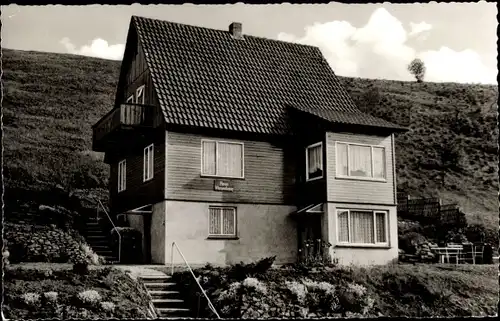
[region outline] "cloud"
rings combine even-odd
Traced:
[[[94,39],[90,46],[85,45],[77,49],[75,45],[71,42],[69,38],[65,37],[59,42],[64,46],[68,53],[94,57],[113,60],[121,60],[123,56],[125,46],[122,44],[109,45],[108,42],[100,38]]]
[[[411,30],[409,34],[409,36],[417,35],[418,34],[423,32],[428,31],[432,29],[432,25],[429,24],[425,22],[416,23],[410,22],[410,26]]]
[[[315,23],[305,28],[305,35],[301,38],[285,33],[278,34],[278,40],[307,44],[319,47],[332,68],[338,74],[344,76],[370,78],[377,78],[409,81],[414,80],[407,70],[407,66],[414,58],[419,57],[424,61],[427,69],[425,80],[439,82],[445,81],[459,82],[496,83],[496,70],[490,70],[482,63],[481,58],[477,53],[469,49],[461,52],[457,52],[449,48],[445,47],[435,51],[419,51],[407,44],[408,37],[416,35],[421,35],[430,31],[433,27],[426,22],[410,23],[411,28],[410,32],[404,29],[402,22],[392,15],[385,8],[378,8],[372,14],[365,26],[358,29],[346,21],[334,21],[323,23]]]

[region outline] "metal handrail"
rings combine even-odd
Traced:
[[[193,271],[184,256],[182,252],[178,246],[175,241],[172,243],[171,256],[171,275],[175,274],[174,273],[174,266],[173,262],[174,252],[174,247],[175,247],[181,256],[198,286],[207,300],[209,308],[213,311],[212,312],[218,317],[216,318],[221,319],[215,308],[210,300],[206,294],[206,293],[200,284]]]
[[[120,264],[121,260],[121,246],[122,240],[121,235],[119,231],[113,222],[110,216],[104,207],[104,206],[100,200],[98,199],[97,198],[98,204],[101,206],[112,225],[114,230],[117,232],[119,238],[118,241],[119,242],[118,247],[119,252],[118,253],[118,261]],[[97,208],[97,219],[99,216],[99,206]]]

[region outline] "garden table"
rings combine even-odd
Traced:
[[[455,247],[440,247],[432,248],[433,251],[438,255],[440,259],[440,263],[445,263],[445,257],[448,264],[449,262],[450,264],[450,258],[454,257],[456,261],[456,264],[458,264],[458,259],[462,250],[463,250],[463,247],[453,246]]]

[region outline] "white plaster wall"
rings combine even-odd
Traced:
[[[249,262],[275,255],[277,256],[275,263],[279,264],[295,262],[297,253],[297,233],[296,226],[289,214],[296,209],[295,206],[276,205],[220,204],[197,202],[167,201],[166,211],[167,215],[167,231],[165,241],[165,256],[170,263],[171,245],[173,241],[177,243],[190,264],[232,264],[242,262]],[[216,205],[233,206],[237,208],[237,233],[238,239],[232,240],[220,240],[208,239],[208,218],[210,205]],[[174,251],[174,264],[183,263],[182,259],[178,253]]]
[[[366,205],[343,203],[326,203],[328,221],[326,225],[328,226],[328,241],[332,244],[331,253],[332,257],[338,258],[339,264],[344,265],[354,264],[357,265],[380,265],[389,263],[398,258],[398,246],[397,223],[397,211],[395,206]],[[357,209],[378,210],[384,210],[389,212],[388,230],[389,232],[389,247],[359,247],[339,245],[337,241],[337,219],[336,212],[337,208]]]

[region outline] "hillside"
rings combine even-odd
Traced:
[[[4,176],[6,189],[27,190],[41,190],[58,183],[67,189],[106,189],[108,168],[102,161],[102,155],[91,151],[91,126],[112,107],[120,62],[70,55],[19,51],[4,49],[2,58],[4,89],[3,107],[4,143]],[[497,136],[496,99],[498,91],[496,86],[401,82],[393,81],[340,78],[360,107],[368,112],[402,124],[409,124],[411,131],[397,136],[396,141],[398,186],[413,195],[439,195],[447,200],[458,202],[471,222],[481,222],[495,229],[498,222]],[[451,146],[458,146],[457,163],[445,167],[440,162],[443,150],[447,150]],[[445,172],[444,185],[441,175]]]

